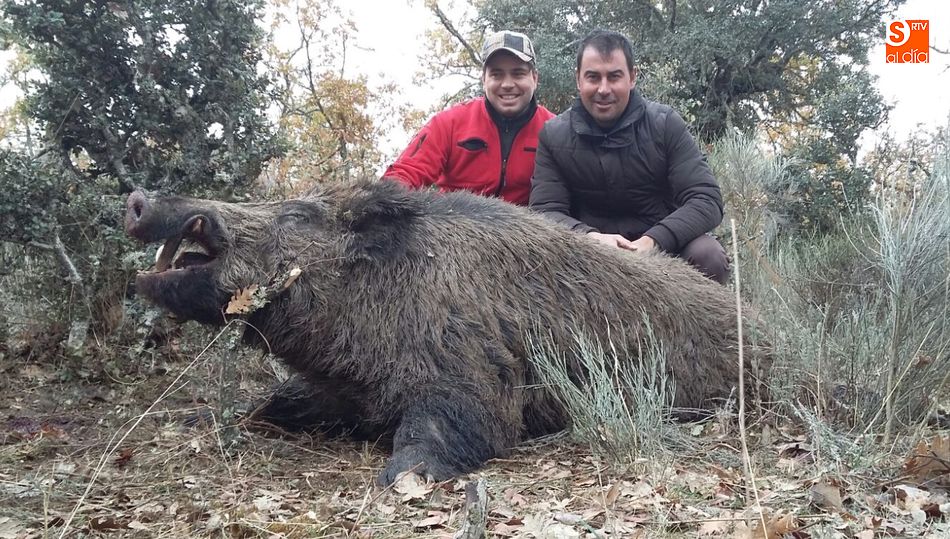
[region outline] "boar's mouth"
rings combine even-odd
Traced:
[[[181,232],[166,239],[156,255],[155,273],[174,272],[193,269],[204,266],[208,266],[218,259],[219,253],[216,243],[207,232],[209,225],[209,219],[203,215],[195,215],[188,219],[183,226]]]
[[[148,275],[173,273],[211,267],[224,251],[227,244],[223,226],[212,208],[204,208],[190,200],[173,198],[163,199],[149,199],[142,191],[136,191],[128,198],[125,225],[127,233],[145,243],[164,242],[157,252],[155,267]]]

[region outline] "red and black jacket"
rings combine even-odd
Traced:
[[[387,168],[383,178],[396,180],[416,189],[435,184],[443,191],[466,190],[479,194],[499,197],[514,204],[527,205],[539,134],[544,123],[555,116],[542,106],[536,106],[533,102],[529,108],[533,113],[515,135],[507,158],[503,159],[501,128],[504,121],[494,121],[483,96],[455,106],[436,115],[423,127],[393,164]]]

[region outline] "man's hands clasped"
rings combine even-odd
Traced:
[[[586,236],[605,245],[632,251],[643,252],[649,252],[656,249],[656,244],[652,237],[646,236],[642,236],[635,241],[631,241],[619,234],[607,234],[596,232],[588,232]]]

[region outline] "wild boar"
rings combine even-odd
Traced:
[[[738,378],[736,314],[733,294],[674,257],[612,250],[552,224],[523,208],[462,192],[446,194],[408,190],[395,183],[366,181],[324,187],[306,196],[281,202],[236,204],[184,198],[150,198],[139,191],[127,200],[126,232],[144,242],[166,242],[154,270],[137,275],[138,292],[179,317],[207,324],[225,323],[224,309],[235,290],[270,281],[293,267],[303,270],[296,281],[250,317],[245,341],[265,345],[311,384],[310,394],[292,401],[303,407],[303,415],[287,408],[288,400],[278,402],[264,415],[279,423],[280,418],[359,422],[363,430],[392,434],[393,455],[378,479],[390,484],[398,473],[411,470],[440,480],[470,471],[526,438],[564,429],[567,415],[548,389],[538,387],[538,375],[530,360],[531,339],[542,338],[566,355],[579,383],[585,375],[575,356],[574,336],[580,333],[629,353],[626,360],[635,364],[647,321],[665,351],[668,372],[675,380],[675,406],[706,409],[730,395]],[[746,357],[767,366],[767,350],[751,345]]]

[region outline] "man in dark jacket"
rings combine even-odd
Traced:
[[[489,35],[482,50],[483,67],[482,82],[485,96],[462,103],[437,114],[424,126],[398,158],[384,173],[384,179],[395,180],[415,188],[423,188],[434,184],[444,191],[467,190],[480,194],[498,197],[519,205],[527,205],[538,135],[544,123],[555,115],[536,103],[534,95],[538,82],[534,48],[527,36],[518,32],[502,31]]]
[[[588,35],[578,48],[576,78],[579,97],[571,109],[547,123],[540,135],[529,205],[562,225],[611,246],[638,251],[660,250],[682,257],[716,282],[724,283],[728,275],[728,258],[719,242],[707,234],[722,221],[723,211],[720,189],[703,155],[681,116],[667,106],[647,101],[635,90],[637,74],[630,42],[620,33],[597,30]]]

